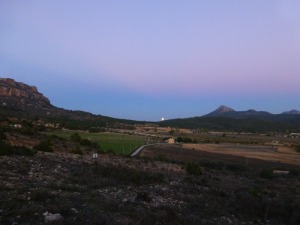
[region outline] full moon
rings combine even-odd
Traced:
[[[165,119],[166,118],[161,118],[161,121],[164,121]]]

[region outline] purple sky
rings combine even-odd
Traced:
[[[231,0],[226,1],[212,0],[201,1],[195,0],[186,1],[180,0],[110,1],[91,0],[87,1],[73,0],[63,0],[59,1],[43,0],[1,0],[0,5],[0,77],[9,77],[38,87],[40,92],[44,93],[54,105],[70,109],[77,109],[120,118],[157,121],[162,117],[171,118],[199,116],[210,112],[222,104],[227,105],[237,110],[246,110],[250,108],[277,113],[293,109],[300,109],[300,1],[264,0],[253,0],[249,1]]]

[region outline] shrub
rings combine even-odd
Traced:
[[[25,126],[23,127],[19,130],[21,134],[28,135],[30,136],[35,134],[36,132],[33,127]]]
[[[5,134],[3,129],[0,129],[0,141],[3,140],[7,139],[6,138]]]
[[[80,139],[80,144],[84,146],[91,146],[91,141],[87,139],[82,139],[81,141]]]
[[[159,155],[155,157],[155,160],[164,162],[168,162],[169,161],[167,157],[163,154],[159,154]]]
[[[71,135],[71,141],[75,142],[80,143],[82,139],[81,140],[81,136],[77,133],[75,133]]]
[[[95,142],[89,141],[91,140],[81,138],[81,136],[77,133],[75,133],[71,135],[71,141],[77,143],[78,143],[83,146],[85,146],[97,148],[100,146]]]
[[[197,143],[199,142],[195,139],[194,139],[187,137],[179,137],[175,140],[180,143],[180,142],[187,143]]]
[[[294,168],[290,170],[290,175],[293,176],[299,176],[300,174],[300,170]]]
[[[23,146],[11,146],[5,143],[0,141],[0,156],[9,155],[21,155],[32,156],[36,154],[36,151],[30,149]]]
[[[76,148],[72,150],[71,149],[71,153],[79,155],[83,155],[83,151],[78,147]]]
[[[183,137],[179,137],[175,140],[178,142],[183,142]]]
[[[106,153],[115,155],[116,154],[112,149],[108,149],[107,148]]]
[[[13,154],[18,155],[34,156],[37,152],[36,151],[23,146],[14,146],[12,147],[13,151]]]
[[[223,170],[225,168],[225,164],[223,162],[211,161],[205,160],[203,161],[199,161],[199,164],[204,167],[206,168],[218,170]]]
[[[0,156],[8,155],[10,151],[10,146],[6,144],[2,141],[0,139]]]
[[[226,167],[226,169],[231,171],[238,172],[246,171],[247,169],[248,168],[243,165],[239,164],[227,164]]]
[[[193,175],[198,176],[203,174],[203,170],[198,163],[192,162],[188,163],[187,163],[185,168],[188,173]]]
[[[139,192],[136,197],[136,201],[137,200],[145,202],[150,202],[152,200],[152,196],[147,192]]]
[[[261,169],[260,176],[262,178],[268,179],[272,178],[273,173],[271,169],[263,169],[262,171]]]
[[[53,150],[51,146],[51,142],[48,140],[44,140],[42,141],[38,144],[36,146],[35,145],[33,149],[37,151],[48,152],[53,152]]]
[[[31,199],[32,201],[36,201],[37,203],[37,201],[44,202],[49,199],[53,199],[54,197],[55,196],[48,191],[44,189],[38,189],[33,191],[32,191],[31,195]]]

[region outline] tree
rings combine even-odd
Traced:
[[[75,133],[71,135],[71,141],[75,142],[80,143],[82,139],[78,133]]]

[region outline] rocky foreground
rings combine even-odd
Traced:
[[[193,175],[187,173],[184,165],[147,159],[131,158],[106,154],[100,154],[97,160],[93,161],[90,155],[81,156],[68,153],[39,153],[33,157],[23,156],[0,156],[0,224],[43,224],[47,223],[56,224],[159,224],[300,224],[300,183],[299,174],[275,177],[254,176],[246,171],[237,171],[230,169],[216,169],[212,167],[203,168],[203,174]],[[53,215],[60,216],[58,220],[49,221],[47,215]]]

